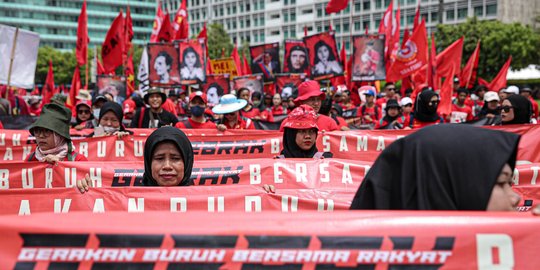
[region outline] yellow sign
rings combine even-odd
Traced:
[[[210,60],[213,73],[214,74],[230,74],[230,78],[238,76],[237,68],[232,58],[223,58],[221,59]]]

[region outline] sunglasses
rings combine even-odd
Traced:
[[[514,107],[510,106],[503,106],[499,108],[501,109],[500,110],[505,112],[507,113]]]
[[[78,113],[81,114],[90,114],[90,111],[88,110],[79,110]]]

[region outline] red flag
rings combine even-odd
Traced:
[[[462,37],[456,41],[449,46],[443,51],[437,55],[436,59],[437,61],[436,66],[437,64],[437,75],[440,79],[440,77],[448,77],[452,74],[460,74],[461,68],[461,61],[463,45],[464,37]]]
[[[128,5],[126,13],[125,25],[125,29],[124,31],[125,35],[125,39],[126,49],[125,47],[126,56],[131,50],[132,46],[132,42],[131,42],[134,36],[132,19],[131,16],[130,8]]]
[[[472,88],[473,87],[476,80],[476,76],[477,72],[480,53],[480,41],[478,41],[477,45],[474,51],[467,62],[467,63],[463,69],[460,76],[460,87]]]
[[[102,54],[103,65],[105,72],[113,72],[117,67],[122,65],[123,61],[123,55],[125,47],[124,24],[124,20],[123,15],[121,10],[119,14],[113,22],[110,29],[108,31],[104,42],[103,42],[101,54]]]
[[[512,56],[510,56],[497,75],[491,82],[488,87],[490,91],[500,92],[498,91],[506,86],[507,82],[507,74],[512,60]]]
[[[189,26],[187,8],[186,0],[182,0],[181,5],[177,11],[172,25],[176,33],[175,39],[188,39],[189,37]]]
[[[54,77],[52,60],[49,60],[49,67],[45,83],[42,89],[42,105],[50,103],[50,101],[52,97],[55,90],[54,81]]]
[[[30,95],[34,95],[36,96],[40,95],[39,89],[37,85],[36,84],[34,89],[30,94]]]
[[[169,14],[166,14],[163,20],[163,22],[160,30],[158,34],[157,41],[159,42],[163,41],[165,42],[169,42],[173,41],[175,36],[175,32],[173,26],[172,26],[169,18]]]
[[[439,90],[439,86],[437,78],[437,71],[436,50],[436,45],[434,35],[432,32],[431,39],[431,47],[429,55],[429,59],[427,69],[427,77],[426,81],[427,85],[431,87],[435,90]]]
[[[135,78],[133,62],[133,57],[134,56],[130,55],[127,61],[127,65],[125,67],[124,72],[126,79],[126,97],[130,97],[131,95],[135,90],[135,82],[134,80]]]
[[[349,0],[330,0],[326,7],[326,13],[328,14],[335,13],[339,12],[347,7]]]
[[[413,23],[413,31],[417,28],[420,21],[420,2],[421,4],[420,0],[418,2],[418,3]]]
[[[452,102],[453,84],[453,80],[455,72],[454,71],[452,67],[452,72],[446,78],[440,90],[440,103],[437,109],[437,112],[442,115],[448,115],[451,113],[452,109]]]
[[[104,68],[99,59],[97,59],[97,75],[105,75],[106,73]]]
[[[204,23],[203,27],[199,33],[197,37],[199,38],[203,38],[207,39],[207,30],[206,23]]]
[[[401,47],[402,49],[408,39],[410,38],[410,34],[408,29],[405,29],[404,31],[404,35],[402,43],[402,47]]]
[[[79,91],[81,87],[80,70],[78,66],[76,66],[74,72],[72,79],[71,86],[69,93],[69,94],[66,105],[73,110],[77,102],[76,97],[79,93]]]
[[[232,58],[236,66],[238,72],[238,76],[242,76],[245,74],[239,74],[242,73],[242,67],[238,51],[236,44],[235,45],[231,54],[231,58]]]
[[[86,8],[86,0],[84,0],[78,20],[77,38],[76,47],[76,57],[78,65],[83,65],[87,63],[87,54],[89,40],[88,35],[87,21],[88,23]]]
[[[342,44],[341,50],[340,53],[340,59],[342,63],[342,66],[346,68],[347,66],[347,60],[346,53],[345,44]]]
[[[478,77],[478,84],[481,85],[485,85],[483,86],[489,87],[489,82],[487,82],[487,81],[480,77]],[[491,92],[491,89],[490,90]]]
[[[160,31],[163,20],[165,15],[164,14],[161,8],[161,4],[159,0],[158,3],[158,7],[154,21],[153,25],[152,34],[151,32],[150,42],[157,42],[158,40],[158,35]]]
[[[427,63],[427,41],[425,23],[424,20],[417,29],[413,33],[405,45],[404,49],[400,49],[396,56],[396,59],[388,70],[387,81],[391,81],[394,82],[419,70],[424,65]]]
[[[249,64],[247,59],[244,54],[245,53],[242,53],[243,61],[243,67],[242,71],[244,75],[248,75],[252,74],[252,72]]]
[[[385,41],[385,58],[387,61],[387,63],[392,63],[389,61],[393,46],[393,30],[394,26],[393,22],[394,18],[392,17],[393,11],[393,1],[390,1],[390,3],[381,20],[379,27],[379,34],[384,34],[386,38]]]
[[[369,34],[369,28],[367,24],[366,23],[365,30],[365,35],[368,36]]]
[[[306,26],[304,26],[304,36],[305,38],[308,34],[308,27]]]

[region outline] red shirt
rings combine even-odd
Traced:
[[[280,105],[281,106],[272,106],[271,111],[272,115],[274,116],[287,114],[287,109],[286,111],[285,107]]]
[[[533,111],[533,115],[535,119],[538,118],[539,112],[539,107],[537,102],[531,97],[529,97],[529,99],[532,105]]]
[[[362,106],[358,107],[357,115],[360,117],[363,124],[367,124],[376,123],[382,116],[382,109],[377,106],[369,107],[365,105],[365,109],[362,109],[364,106]],[[364,118],[364,115],[369,115],[372,119],[372,121],[369,121]]]
[[[456,104],[452,104],[452,110],[450,116],[450,123],[461,123],[465,122],[470,121],[473,119],[472,111],[471,107],[470,107],[466,105],[464,107],[460,107]]]
[[[324,115],[318,115],[317,121],[317,125],[319,129],[319,131],[330,131],[339,130],[339,128],[335,120],[328,116]]]
[[[354,109],[357,107],[352,103],[347,104],[349,105],[345,105],[342,103],[339,104],[340,106],[343,110],[343,111],[348,110]]]
[[[241,117],[240,116],[236,124],[236,125],[233,126],[229,124],[227,120],[224,117],[224,123],[223,123],[227,128],[228,129],[255,129],[255,127],[251,119],[245,119]]]
[[[4,129],[2,122],[0,122],[0,129]]]
[[[191,127],[189,128],[185,126],[184,121],[180,121],[176,123],[175,127],[181,129],[215,129],[217,128],[216,124],[210,121],[206,121],[203,123],[198,122],[194,121],[190,118],[186,120],[190,123]]]
[[[88,161],[86,157],[83,155],[74,151],[71,154],[71,156],[75,156],[75,160],[73,161]],[[35,155],[35,152],[32,152],[27,160],[28,161],[38,161]],[[60,161],[66,161],[66,159],[65,158]]]
[[[376,129],[386,128],[390,123],[389,123],[382,118],[378,121],[377,122],[375,128]],[[400,124],[401,124],[402,128],[405,127],[405,122],[410,122],[403,116],[401,115],[396,118],[396,122]],[[394,129],[398,129],[397,125]]]

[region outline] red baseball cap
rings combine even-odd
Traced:
[[[326,94],[320,90],[320,86],[318,82],[314,80],[309,80],[311,81],[306,81],[301,83],[298,87],[298,97],[294,100],[295,104],[299,105],[301,102],[307,100],[312,97],[318,97],[322,100],[321,101],[325,99],[326,98]]]
[[[201,91],[195,91],[197,92],[192,92],[189,97],[190,102],[193,98],[198,97],[200,97],[206,105],[207,101],[207,95]]]
[[[124,114],[129,113],[133,113],[135,109],[136,105],[134,101],[132,99],[128,99],[123,102],[123,112]]]

